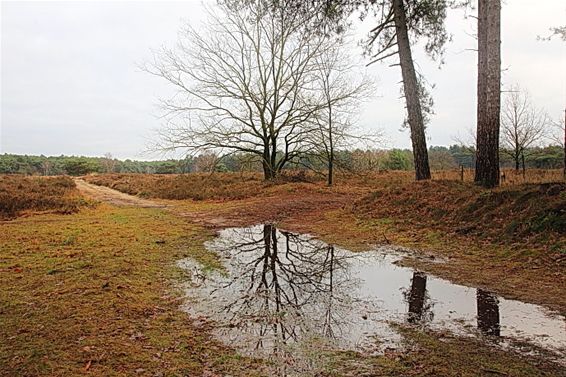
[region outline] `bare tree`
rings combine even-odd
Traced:
[[[555,131],[551,133],[550,136],[552,140],[563,147],[564,152],[563,174],[566,179],[566,108],[564,111],[564,118],[560,121],[552,121],[551,123]]]
[[[103,158],[101,160],[101,165],[105,173],[110,173],[114,172],[117,162],[117,160],[113,157],[111,153],[105,153]]]
[[[318,71],[317,58],[336,41],[321,34],[306,33],[301,26],[303,19],[270,6],[265,2],[254,1],[229,6],[223,3],[209,13],[209,23],[202,29],[196,30],[188,26],[181,33],[176,49],[162,49],[155,57],[153,63],[145,66],[146,71],[165,79],[177,88],[175,96],[162,102],[166,113],[167,124],[159,133],[160,138],[155,147],[163,152],[180,148],[189,153],[201,153],[212,150],[219,154],[242,152],[256,155],[261,158],[265,180],[274,178],[288,162],[310,151],[313,145],[308,142],[308,134],[312,131],[313,119],[320,110],[329,104],[321,102],[315,78]]]
[[[348,0],[270,0],[273,6],[284,9],[289,14],[300,15],[307,18],[308,29],[314,29],[324,34],[333,32],[342,33],[349,25],[350,15],[355,14],[362,19],[373,17],[377,24],[371,31],[365,45],[372,63],[395,57],[399,58],[398,64],[401,69],[403,81],[403,94],[406,101],[407,121],[411,134],[416,180],[431,179],[425,133],[426,114],[423,108],[430,107],[426,102],[427,98],[423,99],[424,87],[417,74],[412,56],[411,44],[424,39],[426,52],[434,59],[441,57],[448,37],[444,24],[447,7],[458,7],[463,2],[448,0],[378,0],[370,1]],[[250,0],[231,0],[237,3],[245,3]]]
[[[506,98],[504,102],[501,114],[501,128],[500,141],[503,148],[503,152],[511,156],[515,164],[515,170],[519,171],[521,160],[527,157],[528,148],[533,146],[544,138],[547,133],[549,123],[549,119],[547,115],[543,110],[535,108],[531,101],[529,94],[518,86],[513,86]]]
[[[566,41],[566,25],[561,26],[553,27],[549,29],[551,33],[549,36],[544,37],[538,36],[537,39],[545,41],[549,41],[555,37],[559,37],[562,41]]]
[[[335,160],[335,153],[337,149],[350,147],[355,143],[361,141],[376,141],[381,135],[381,131],[376,131],[371,135],[364,135],[356,131],[353,126],[356,110],[359,105],[370,97],[373,90],[373,82],[363,73],[360,77],[358,67],[346,56],[347,43],[343,39],[315,59],[319,69],[316,79],[322,97],[320,102],[325,104],[324,108],[319,111],[314,119],[317,131],[312,133],[315,150],[318,156],[322,157],[327,166],[327,181],[329,186],[333,184]]]
[[[194,158],[194,171],[199,172],[206,172],[213,173],[217,167],[219,162],[220,158],[219,156],[212,152],[206,152],[201,154]]]
[[[51,163],[46,157],[41,163],[42,172],[44,176],[46,176],[50,175],[51,169]]]
[[[478,93],[477,112],[477,134],[475,182],[487,188],[499,186],[499,143],[500,121],[501,73],[501,41],[500,32],[501,0],[479,0],[478,5],[478,76],[477,89]]]

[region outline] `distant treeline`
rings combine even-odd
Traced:
[[[183,159],[172,159],[157,161],[118,160],[108,155],[104,157],[47,156],[35,156],[6,154],[0,155],[0,174],[57,175],[83,175],[91,173],[135,173],[174,174],[209,171],[237,172],[244,171],[261,171],[261,165],[255,156],[243,154],[234,154],[220,157],[211,153]],[[336,159],[339,168],[351,171],[401,170],[410,170],[414,169],[411,151],[406,149],[376,150],[363,150],[358,149],[351,151],[338,151]],[[432,170],[446,170],[460,167],[473,168],[475,164],[475,151],[471,148],[458,145],[431,147],[428,152]],[[562,146],[549,146],[542,148],[532,148],[525,151],[525,164],[527,168],[561,168],[564,154]],[[324,170],[324,163],[316,156],[302,158],[288,165],[287,169],[301,169]],[[513,160],[502,150],[501,157],[501,166],[510,168],[514,166]]]

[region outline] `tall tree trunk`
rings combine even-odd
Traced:
[[[332,186],[333,185],[333,181],[334,155],[333,151],[330,152],[330,157],[328,163],[328,186]]]
[[[274,178],[273,169],[268,165],[270,164],[264,161],[263,160],[262,164],[264,175],[264,180],[270,180]]]
[[[262,164],[262,166],[264,174],[264,180],[270,180],[274,178],[275,178],[275,172],[274,167],[272,164],[272,158],[269,147],[267,144],[264,148]]]
[[[393,0],[392,4],[393,8],[399,55],[406,103],[408,115],[408,122],[410,127],[415,169],[416,179],[421,180],[430,179],[431,177],[429,165],[424,123],[419,95],[418,85],[407,28],[405,9],[403,0]]]
[[[332,105],[329,101],[328,105],[329,115],[329,134],[328,132],[329,143],[328,148],[329,146],[328,171],[328,186],[332,186],[333,182],[334,155],[333,134],[333,126],[332,121],[333,123],[332,112]]]
[[[522,170],[523,178],[525,181],[526,177],[526,172],[525,159],[524,150],[521,154],[522,164]]]
[[[566,180],[566,110],[565,108],[564,115],[564,154],[564,158],[563,175]]]
[[[477,150],[475,182],[487,188],[491,188],[499,185],[499,145],[501,80],[500,33],[500,19],[501,5],[500,0],[479,0],[478,7],[478,92],[477,115]]]

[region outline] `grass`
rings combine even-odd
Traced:
[[[551,364],[547,365],[541,364],[535,359],[516,357],[478,339],[460,338],[447,333],[415,329],[417,328],[401,325],[396,328],[404,337],[407,349],[410,350],[407,354],[399,353],[392,355],[405,370],[402,374],[406,376],[455,376],[464,377],[487,376],[512,376],[516,377],[529,376],[565,376],[565,371],[560,366]]]
[[[18,175],[0,175],[0,220],[14,218],[24,215],[30,212],[37,212],[74,213],[78,211],[80,207],[87,203],[80,196],[76,189],[74,181],[68,177],[29,177]]]
[[[203,248],[203,242],[211,237],[211,232],[190,219],[223,217],[226,224],[244,224],[276,219],[292,230],[311,232],[330,242],[356,249],[367,248],[367,244],[391,242],[451,256],[451,263],[423,267],[457,279],[463,279],[538,302],[565,308],[563,260],[551,258],[562,255],[564,186],[560,184],[511,186],[489,191],[455,181],[412,182],[411,174],[391,172],[371,176],[342,178],[337,187],[327,188],[324,183],[284,182],[265,184],[257,178],[218,175],[218,181],[196,181],[201,185],[211,185],[207,199],[178,201],[170,211],[146,208],[121,208],[104,205],[79,207],[74,213],[43,213],[0,223],[0,375],[113,376],[214,376],[218,375],[251,376],[266,374],[263,362],[239,355],[211,337],[211,324],[194,320],[178,309],[183,301],[176,282],[189,278],[174,265],[176,260],[191,256],[210,268],[219,268],[217,256]],[[406,350],[373,357],[352,352],[317,352],[320,376],[370,375],[375,376],[562,376],[564,371],[548,361],[505,352],[479,341],[401,326],[399,330],[405,338]],[[154,179],[171,180],[158,187],[163,190],[170,184],[190,184],[175,177],[139,176],[139,187],[151,187]],[[485,237],[478,228],[465,233],[457,232],[458,227],[475,221],[477,226],[494,226]],[[98,176],[110,186],[115,178]],[[69,196],[82,201],[71,188]],[[499,231],[507,232],[501,241],[497,236]],[[231,187],[235,200],[227,198]],[[242,185],[232,184],[232,180],[242,180]],[[44,212],[44,207],[29,207]],[[226,186],[217,192],[214,186]],[[29,216],[33,209],[21,212]]]
[[[531,245],[537,244],[542,246],[564,241],[561,236],[566,233],[566,183],[527,184],[518,186],[509,186],[487,191],[467,183],[446,180],[418,182],[407,185],[401,185],[395,188],[381,188],[360,199],[354,204],[352,212],[362,217],[375,218],[387,218],[391,217],[409,224],[413,227],[422,227],[441,230],[451,234],[472,235],[479,238],[488,239],[492,242],[511,243],[529,238]]]
[[[241,357],[212,339],[206,325],[195,325],[187,315],[179,311],[179,293],[170,282],[180,278],[181,271],[174,266],[174,261],[190,255],[208,266],[217,266],[216,256],[204,250],[202,244],[211,234],[200,227],[186,223],[171,215],[155,209],[118,208],[102,205],[94,209],[85,209],[74,215],[41,215],[1,224],[0,251],[0,342],[0,376],[41,375],[74,376],[87,373],[94,376],[157,375],[166,370],[168,375],[203,375],[229,370],[232,375],[254,375],[248,371],[260,368],[258,363]]]
[[[72,215],[44,214],[2,224],[0,271],[0,283],[4,288],[0,293],[0,375],[7,376],[73,376],[86,374],[93,376],[216,376],[221,375],[248,376],[268,375],[262,362],[241,356],[212,338],[210,324],[198,324],[178,309],[181,303],[179,292],[172,282],[188,278],[173,264],[176,259],[192,256],[210,268],[218,267],[217,257],[201,247],[211,234],[204,229],[158,209],[122,208],[101,205]],[[556,365],[534,358],[519,357],[476,341],[399,327],[407,343],[406,351],[393,351],[381,356],[371,356],[350,352],[332,352],[316,350],[317,376],[369,375],[374,376],[457,376],[491,375],[487,371],[498,371],[515,376],[558,376],[562,373]]]
[[[326,358],[327,372],[320,375],[327,376],[409,376],[452,377],[503,376],[523,377],[542,376],[558,377],[566,375],[563,369],[559,365],[540,363],[540,359],[528,357],[521,357],[508,353],[490,344],[469,338],[456,337],[448,333],[418,329],[407,325],[393,325],[402,336],[404,345],[401,349],[391,350],[381,356],[369,357],[364,357],[354,352],[343,352],[321,356]]]
[[[513,186],[525,184],[539,184],[544,183],[559,182],[564,180],[563,171],[562,169],[526,169],[524,176],[522,170],[518,171],[518,172],[513,169],[506,168],[501,170],[501,176],[500,183],[502,187]],[[434,171],[432,173],[433,179],[438,180],[461,180],[461,171],[457,169],[450,170]],[[471,169],[464,169],[464,182],[473,182],[475,170]]]

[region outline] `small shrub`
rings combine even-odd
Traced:
[[[76,189],[74,181],[68,177],[28,177],[20,175],[0,175],[0,218],[5,219],[14,218],[21,215],[27,211],[39,211],[43,212],[47,211],[66,214],[77,212],[82,205],[83,207],[86,203]]]

